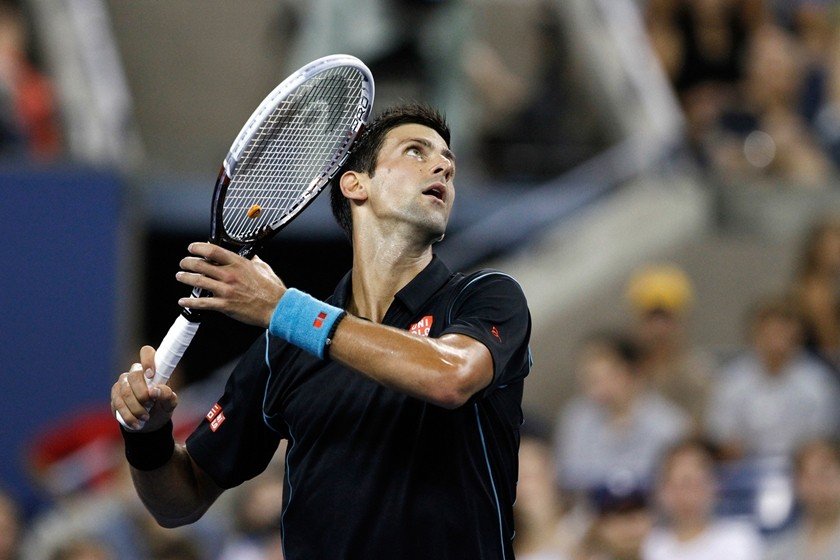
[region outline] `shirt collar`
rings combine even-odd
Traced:
[[[416,313],[425,302],[440,288],[448,281],[452,274],[447,265],[434,254],[432,259],[426,267],[395,295],[395,299],[400,302],[412,313]],[[351,292],[352,280],[352,271],[349,271],[338,284],[332,298],[332,304],[345,309]]]

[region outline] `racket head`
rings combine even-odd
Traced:
[[[274,89],[255,110],[235,139],[222,165],[214,193],[211,241],[237,250],[242,254],[252,254],[256,247],[291,221],[314,200],[343,165],[355,140],[369,119],[373,107],[374,83],[370,70],[358,58],[348,55],[331,55],[314,61],[297,70]]]

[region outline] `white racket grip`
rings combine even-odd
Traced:
[[[155,377],[151,380],[146,379],[147,385],[158,384],[167,384],[170,377],[198,330],[200,323],[189,321],[183,315],[179,315],[160,344],[155,354]],[[135,431],[135,429],[127,425],[118,410],[115,417],[123,427],[131,431]],[[154,403],[150,402],[145,406],[148,411]],[[139,419],[140,430],[144,426],[145,422]]]
[[[183,315],[179,315],[160,344],[155,354],[155,375],[151,383],[160,384],[167,384],[171,374],[179,362],[197,332],[200,323],[189,321]]]

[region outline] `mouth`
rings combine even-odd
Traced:
[[[435,183],[421,193],[424,195],[433,197],[442,202],[445,202],[447,193],[445,186],[440,183]]]

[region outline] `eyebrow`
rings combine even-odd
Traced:
[[[433,144],[428,140],[424,138],[412,137],[413,138],[408,138],[402,141],[401,144],[413,142],[418,143],[422,145],[428,149],[434,149]],[[450,160],[453,164],[457,161],[454,153],[448,148],[444,148],[441,152],[443,156]]]

